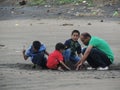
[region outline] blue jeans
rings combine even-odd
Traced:
[[[70,60],[76,62],[77,63],[80,59],[80,57],[75,55],[71,55],[71,49],[66,49],[63,53],[64,58],[65,62]]]

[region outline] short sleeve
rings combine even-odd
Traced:
[[[30,47],[26,50],[25,55],[29,57],[30,55],[31,57],[31,52],[32,46],[33,45],[29,46]]]
[[[46,46],[43,44],[42,44],[39,50],[41,53],[41,51],[45,51],[46,50]]]
[[[60,61],[63,61],[63,56],[60,52],[58,55],[58,58],[56,58]]]
[[[66,40],[64,44],[66,49],[69,48],[70,48],[70,39],[68,40]]]
[[[89,46],[93,46],[96,47],[99,43],[97,39],[93,37],[92,38],[89,43]]]

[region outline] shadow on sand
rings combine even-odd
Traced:
[[[39,67],[33,68],[33,64],[29,64],[21,63],[18,63],[14,64],[0,64],[0,68],[13,68],[27,70],[40,70],[42,68]],[[116,64],[112,64],[109,69],[110,70],[120,70],[120,63]],[[86,67],[90,66],[86,64],[85,67]],[[84,70],[86,70],[85,68]]]

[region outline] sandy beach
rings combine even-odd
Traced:
[[[120,54],[119,56],[120,50],[120,44],[119,40],[120,36],[120,21],[118,20],[113,20],[105,19],[103,23],[102,21],[101,23],[99,19],[90,19],[86,20],[82,19],[76,20],[78,19],[67,19],[69,20],[61,19],[39,19],[41,20],[35,19],[13,19],[9,20],[1,20],[0,23],[0,90],[24,90],[22,89],[29,90],[74,90],[72,89],[81,90],[88,90],[86,89],[93,90],[119,90],[120,88]],[[73,29],[77,29],[81,32],[88,32],[95,36],[98,36],[108,41],[115,55],[115,60],[113,65],[111,65],[110,70],[106,71],[87,71],[89,70],[63,72],[57,71],[48,70],[32,69],[32,65],[30,61],[31,60],[24,61],[23,57],[22,56],[22,51],[24,44],[26,48],[31,44],[33,40],[39,40],[46,45],[48,52],[52,52],[54,49],[55,44],[58,42],[63,42],[70,37],[71,32]],[[89,26],[88,23],[92,23]]]
[[[73,4],[59,6],[55,5],[31,6],[18,6],[18,2],[22,0],[0,0],[0,90],[74,90],[72,89],[79,90],[120,90],[120,33],[120,16],[114,16],[113,14],[117,8],[120,15],[120,4],[112,5],[106,5],[102,7],[88,7],[84,4],[78,5],[71,5]],[[52,52],[54,49],[56,43],[60,42],[64,42],[71,37],[71,31],[75,29],[79,30],[82,34],[82,32],[88,32],[92,35],[100,37],[106,40],[110,45],[114,53],[115,57],[114,63],[111,65],[109,70],[105,71],[90,70],[70,71],[60,72],[62,71],[48,70],[42,70],[38,68],[32,70],[32,64],[30,60],[25,61],[22,55],[23,45],[27,49],[34,40],[38,40],[42,43],[46,45],[48,52]],[[84,46],[79,39],[79,41],[83,48]]]

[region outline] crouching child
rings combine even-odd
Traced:
[[[26,50],[27,49],[23,49],[23,56],[26,61],[30,56],[30,58],[33,64],[33,68],[36,68],[34,67],[39,66],[41,68],[47,68],[46,65],[46,61],[47,63],[46,59],[47,60],[45,56],[46,55],[44,54],[49,55],[47,51],[46,52],[46,48],[44,44],[42,44],[38,41],[33,41],[32,45],[30,45],[30,47]]]
[[[51,53],[49,54],[47,62],[47,66],[49,69],[58,70],[62,70],[63,72],[64,69],[69,70],[71,69],[64,63],[63,55],[62,54],[65,48],[64,44],[61,43],[57,43],[55,47],[55,50]]]

